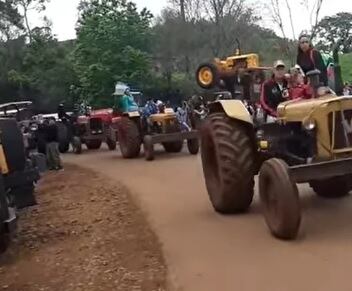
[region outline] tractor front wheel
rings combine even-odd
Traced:
[[[112,151],[116,150],[117,145],[116,144],[116,140],[114,140],[110,138],[108,138],[106,142],[110,151]]]
[[[123,158],[128,159],[135,158],[139,156],[141,147],[141,137],[139,129],[135,121],[127,117],[123,117],[119,123],[118,130],[118,137],[120,148]]]
[[[167,142],[163,143],[163,146],[166,152],[171,153],[178,153],[182,151],[183,147],[183,140],[178,140],[180,141]],[[181,131],[180,124],[176,122],[174,123],[169,123],[166,127],[165,132],[166,134],[171,133],[181,133]]]
[[[207,189],[212,205],[216,211],[223,214],[243,212],[247,210],[252,202],[254,190],[255,158],[254,146],[247,128],[237,121],[230,118],[224,113],[216,113],[208,116],[201,130],[201,155],[204,175]]]
[[[287,165],[283,160],[277,159],[271,159],[263,163],[259,176],[259,187],[260,197],[262,202],[264,215],[267,224],[271,232],[275,237],[288,240],[296,238],[299,228],[301,220],[301,210],[299,200],[297,185],[290,178]]]
[[[100,140],[88,140],[90,141],[86,141],[86,145],[89,150],[96,150],[100,149],[101,145],[102,145],[102,141]]]
[[[317,195],[324,198],[339,198],[347,196],[351,190],[351,183],[350,181],[352,177],[350,176],[341,176],[319,181],[314,181],[310,182],[310,185]]]
[[[191,155],[197,155],[199,151],[200,146],[199,144],[199,140],[197,139],[189,139],[191,140],[187,140],[187,146],[188,150]]]
[[[144,138],[144,147],[145,159],[148,161],[153,161],[154,159],[154,147],[153,143],[152,138],[150,135],[146,135]]]
[[[82,142],[80,138],[76,136],[74,138],[73,136],[72,144],[73,152],[76,154],[81,154],[82,152]]]

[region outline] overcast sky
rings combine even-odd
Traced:
[[[79,0],[51,0],[51,3],[47,5],[46,15],[52,20],[54,32],[60,40],[70,39],[75,38],[75,25],[77,18],[77,7]],[[324,2],[321,13],[321,17],[328,15],[332,15],[342,11],[352,13],[352,5],[351,0],[324,0]],[[307,11],[296,3],[302,2],[299,0],[288,0],[295,6],[294,13],[296,32],[297,33],[309,28],[309,17]],[[141,8],[146,7],[155,15],[159,14],[163,7],[167,4],[167,0],[133,0]],[[262,17],[264,18],[263,25],[270,27],[271,25],[267,13],[263,13]],[[36,25],[39,21],[39,17],[34,14],[31,17],[31,22]],[[287,18],[286,25],[287,34],[291,36],[289,26],[288,16]],[[266,1],[270,3],[269,0]]]

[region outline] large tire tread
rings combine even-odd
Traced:
[[[215,113],[208,117],[201,131],[201,141],[203,168],[206,184],[210,198],[214,208],[217,212],[225,214],[242,212],[248,209],[253,199],[254,189],[255,155],[253,144],[247,128],[239,122],[227,117],[225,113]]]
[[[141,147],[141,136],[136,122],[127,117],[123,117],[119,123],[118,135],[119,145],[120,143],[120,148],[123,158],[130,159],[138,157],[140,153]]]

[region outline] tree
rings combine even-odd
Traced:
[[[33,38],[32,28],[30,27],[29,22],[28,15],[30,11],[34,10],[39,13],[43,12],[46,8],[46,4],[51,0],[15,0],[17,4],[21,9],[23,13],[23,17],[26,29],[27,35],[29,39],[30,42],[32,42]],[[48,21],[45,17],[44,20],[46,22]]]
[[[322,50],[328,52],[332,51],[336,45],[339,45],[341,52],[346,53],[352,52],[352,13],[342,12],[332,16],[328,16],[322,19],[318,24],[316,30],[316,34],[317,46]]]
[[[15,0],[0,0],[0,41],[6,41],[12,39],[14,35],[15,37],[17,34],[17,32],[23,28],[21,15],[20,14],[17,8]]]
[[[279,45],[281,48],[282,52],[289,61],[293,64],[295,63],[296,53],[295,44],[297,41],[296,26],[293,11],[292,5],[294,5],[296,1],[286,0],[269,0],[266,6],[272,21],[274,25],[278,28],[280,32],[282,37],[279,41]],[[302,6],[306,12],[307,11],[310,24],[310,28],[307,28],[306,32],[311,34],[311,37],[314,38],[316,27],[319,19],[321,8],[323,4],[323,0],[302,0],[298,5]],[[289,19],[289,29],[291,33],[286,32],[288,29],[284,21],[285,17]]]
[[[80,17],[78,23],[77,32],[78,36],[74,54],[74,64],[82,89],[82,97],[90,99],[96,103],[104,104],[108,105],[111,99],[111,95],[116,81],[128,82],[141,86],[148,78],[150,67],[149,57],[151,36],[150,22],[152,18],[150,12],[144,9],[139,13],[134,3],[122,0],[92,0],[90,1],[81,1],[80,8]]]

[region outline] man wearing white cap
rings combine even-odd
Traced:
[[[277,116],[277,108],[280,103],[287,101],[289,96],[288,93],[288,83],[285,77],[286,69],[285,63],[281,60],[277,60],[274,64],[273,77],[269,80],[264,83],[263,86],[260,99],[263,108],[266,114],[275,117]]]

